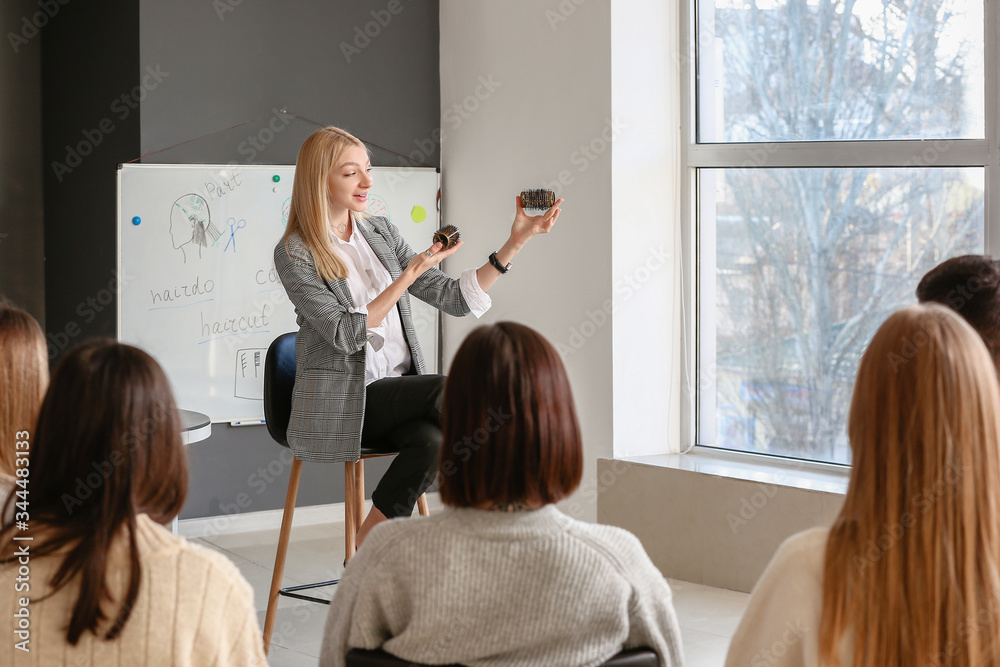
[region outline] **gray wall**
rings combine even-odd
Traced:
[[[0,3],[0,33],[6,36],[13,32],[17,37],[13,41],[7,36],[0,48],[0,293],[31,313],[44,325],[44,236],[42,196],[41,38],[31,20],[39,6],[30,0],[13,0]]]
[[[141,101],[141,151],[143,155],[224,130],[147,158],[146,163],[232,163],[293,164],[303,139],[317,127],[305,121],[269,125],[270,117],[226,130],[280,108],[321,124],[341,126],[368,142],[405,154],[421,149],[414,157],[433,166],[439,165],[438,146],[427,140],[440,123],[438,2],[337,1],[212,3],[201,0],[140,0],[140,54],[137,72],[158,71],[161,80]],[[232,427],[216,424],[211,439],[188,446],[192,485],[181,519],[282,508],[291,457],[270,439],[264,427]],[[298,506],[343,501],[343,465],[309,463],[304,466]],[[366,462],[366,489],[370,492],[389,463],[384,459]],[[409,164],[393,154],[373,147],[373,165]],[[397,14],[386,10],[391,3]]]
[[[138,7],[135,0],[110,0],[100,3],[55,3],[59,9],[44,28],[42,38],[42,100],[45,230],[45,310],[50,359],[55,359],[84,338],[116,335],[116,165],[139,154],[139,114],[120,99],[130,99],[141,80],[138,64]]]

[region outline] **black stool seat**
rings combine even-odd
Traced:
[[[346,667],[399,667],[403,666],[412,667],[430,667],[400,659],[379,649],[375,650],[353,649],[346,654]],[[634,649],[623,650],[604,663],[604,667],[659,667],[658,655],[650,648],[642,647]],[[443,667],[461,667],[461,665],[449,665]]]

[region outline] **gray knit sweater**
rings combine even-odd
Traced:
[[[403,659],[425,664],[460,664],[474,666],[598,666],[623,648],[650,646],[658,653],[663,667],[682,665],[680,634],[668,584],[646,555],[638,539],[623,529],[576,521],[550,505],[538,510],[511,513],[468,509],[450,509],[429,518],[398,519],[376,526],[346,570],[330,607],[320,659],[320,667],[341,666],[349,648],[379,648]]]

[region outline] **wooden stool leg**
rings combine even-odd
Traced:
[[[282,518],[276,555],[263,630],[264,655],[268,655],[276,614],[278,600],[286,557],[301,472],[302,462],[295,457],[292,464],[290,476]]]
[[[355,500],[356,524],[359,531],[364,521],[365,493],[364,463],[363,459],[359,459],[355,464]]]
[[[421,516],[429,516],[429,508],[427,499],[426,494],[422,494],[417,501],[418,511]]]
[[[363,513],[364,507],[364,481],[363,464],[360,460],[355,462],[349,462],[345,464],[345,474],[352,478],[351,483],[345,487],[345,561],[349,562],[357,550],[357,536],[364,519]]]
[[[356,537],[359,526],[356,522],[356,518],[357,514],[354,507],[355,491],[355,467],[353,462],[347,462],[344,464],[345,474],[345,561],[349,561],[356,549]]]

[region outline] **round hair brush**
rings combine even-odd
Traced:
[[[522,191],[521,196],[521,205],[523,209],[546,210],[555,204],[556,198],[553,191],[544,189],[532,189]]]
[[[442,249],[445,250],[455,245],[460,239],[460,234],[458,228],[452,225],[448,225],[435,233],[433,237],[433,243],[442,243]]]

